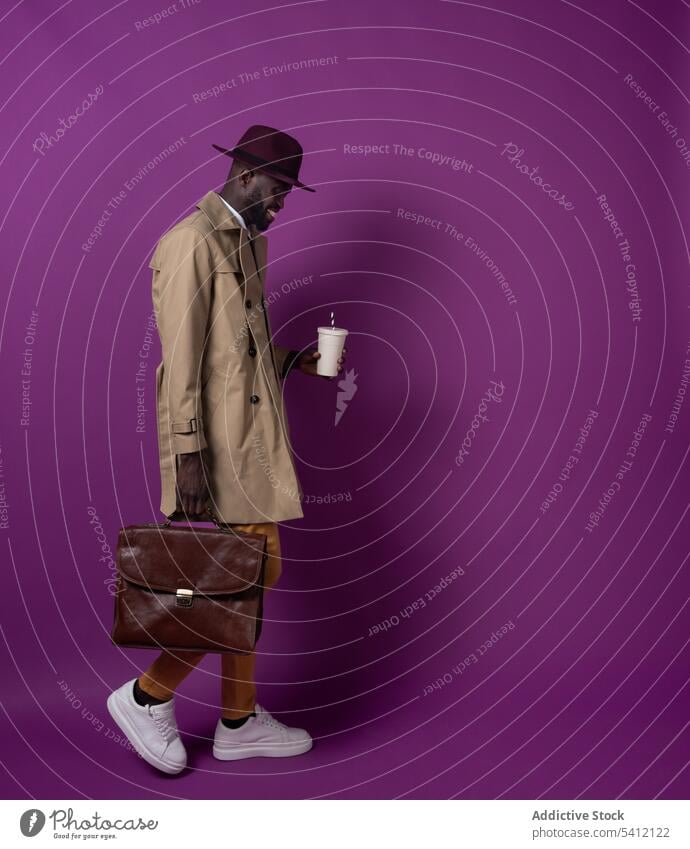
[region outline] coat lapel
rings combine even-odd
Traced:
[[[214,191],[210,191],[195,205],[206,214],[216,230],[231,230],[239,233],[239,251],[240,263],[245,280],[258,281],[261,289],[264,285],[267,254],[267,238],[259,233],[254,239],[250,240],[248,231],[241,227],[239,223],[227,208],[218,194]]]
[[[247,309],[251,310],[258,304],[260,304],[263,290],[263,279],[257,268],[257,264],[254,255],[251,242],[247,230],[240,228],[239,251],[240,264],[245,283],[245,301],[250,300],[252,306]]]
[[[260,235],[250,240],[246,230],[242,229],[240,233],[239,255],[241,268],[244,278],[244,307],[247,320],[260,352],[260,359],[268,380],[270,374],[275,380],[275,389],[279,387],[280,383],[271,343],[271,333],[263,295],[263,285],[267,252],[267,238]]]
[[[250,242],[253,248],[255,263],[262,287],[262,290],[265,284],[265,278],[267,254],[267,245],[268,241],[266,237],[262,235],[258,235]]]
[[[203,211],[217,230],[233,230],[233,236],[238,233],[237,252],[243,280],[242,287],[243,307],[248,325],[261,353],[261,362],[266,373],[274,376],[276,386],[279,386],[279,378],[271,344],[271,336],[267,313],[264,308],[263,290],[266,271],[267,251],[267,238],[259,233],[251,240],[248,230],[240,226],[236,218],[232,215],[216,192],[210,191],[196,206]]]

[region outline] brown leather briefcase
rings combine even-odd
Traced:
[[[234,531],[211,514],[217,528],[206,528],[189,525],[172,526],[171,522],[124,527],[120,530],[117,549],[118,578],[112,641],[120,646],[245,654],[253,651],[262,628],[264,569],[267,556],[266,535]]]

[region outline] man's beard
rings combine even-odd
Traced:
[[[257,186],[249,197],[248,195],[248,205],[246,209],[246,218],[260,231],[265,231],[271,225],[266,216],[266,209],[264,205],[264,199],[260,189]]]

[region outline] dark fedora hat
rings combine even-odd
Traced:
[[[303,153],[302,147],[295,138],[274,128],[261,125],[252,125],[243,135],[235,147],[229,150],[213,143],[212,147],[231,158],[236,159],[253,168],[258,168],[277,179],[306,190],[314,192],[316,190],[305,185],[298,179]]]

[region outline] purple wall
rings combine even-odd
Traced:
[[[165,3],[21,3],[3,18],[2,270],[3,274],[1,484],[3,780],[5,795],[59,798],[405,797],[423,798],[682,798],[688,795],[688,423],[690,419],[687,220],[690,129],[686,98],[688,11],[679,3],[501,1],[487,6],[450,2],[303,2],[264,12],[254,3],[179,2],[156,23]],[[157,338],[138,372],[151,311],[149,257],[157,237],[225,178],[228,162],[210,144],[232,145],[250,122],[271,124],[297,135],[306,150],[302,176],[318,193],[294,192],[271,233],[267,293],[275,336],[285,346],[307,345],[334,309],[337,323],[350,329],[348,366],[356,371],[356,394],[335,426],[337,385],[294,374],[285,387],[305,503],[305,519],[283,526],[284,575],[269,599],[259,667],[260,701],[282,718],[310,729],[318,744],[303,758],[220,764],[209,754],[219,697],[217,657],[209,656],[179,690],[178,713],[193,767],[174,782],[159,775],[119,744],[104,705],[107,693],[149,663],[153,652],[117,649],[110,644],[112,566],[98,536],[99,521],[112,547],[120,525],[159,520],[154,390]]]

